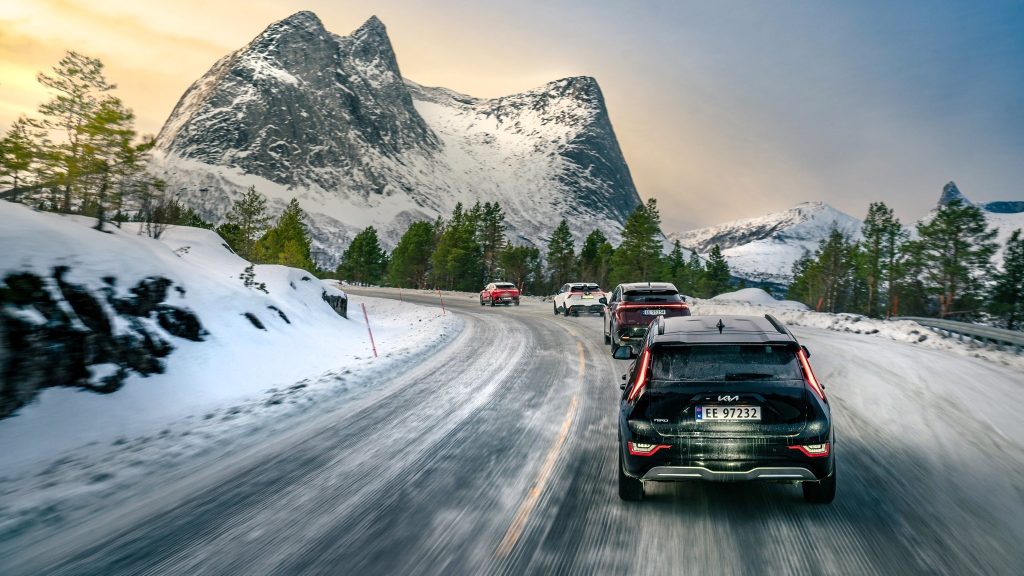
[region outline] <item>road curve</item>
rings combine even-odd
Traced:
[[[519,307],[482,309],[473,297],[446,298],[447,309],[464,317],[465,329],[450,345],[382,388],[377,396],[322,417],[273,444],[226,458],[223,468],[200,477],[168,475],[160,494],[145,503],[112,500],[107,514],[41,541],[29,535],[7,542],[0,566],[2,574],[623,574],[721,573],[726,574],[1024,574],[1024,453],[1020,439],[1002,433],[997,411],[992,421],[957,417],[957,398],[929,395],[929,379],[986,377],[1001,389],[1021,375],[965,357],[952,362],[936,352],[906,348],[922,360],[908,364],[878,362],[876,339],[801,329],[796,333],[812,350],[819,377],[827,383],[836,416],[840,474],[838,499],[831,507],[804,504],[798,487],[786,485],[688,484],[650,486],[645,502],[627,505],[616,497],[615,416],[624,363],[612,360],[602,342],[599,317],[555,318],[549,304],[529,300]],[[436,297],[406,292],[402,297],[435,306]],[[396,291],[366,290],[365,295],[397,297]],[[1008,409],[1021,408],[1020,389]],[[904,410],[909,420],[892,417]]]

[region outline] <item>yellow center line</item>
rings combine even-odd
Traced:
[[[578,384],[571,400],[557,440],[551,447],[529,492],[519,508],[501,542],[496,550],[495,555],[500,558],[507,557],[518,541],[552,474],[562,447],[566,440],[576,413],[579,392],[582,387],[585,367],[585,360],[583,344],[577,341],[579,363],[578,374]]]

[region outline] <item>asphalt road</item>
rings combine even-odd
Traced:
[[[465,318],[465,331],[443,350],[392,381],[377,394],[306,425],[272,444],[226,458],[222,468],[198,477],[170,475],[148,501],[113,501],[105,514],[41,542],[28,539],[24,548],[9,552],[3,574],[103,575],[136,574],[825,574],[1024,574],[1024,467],[1020,439],[1003,436],[993,422],[950,418],[956,404],[927,394],[929,369],[950,373],[927,351],[911,366],[879,361],[876,342],[822,331],[797,330],[830,394],[836,416],[840,473],[837,499],[830,507],[804,504],[798,486],[773,484],[669,484],[649,486],[646,501],[629,505],[617,499],[615,420],[623,362],[612,360],[602,340],[599,317],[555,318],[548,303],[526,302],[518,308],[481,308],[474,299],[447,299],[447,306]],[[970,372],[1004,380],[1016,376],[1003,369],[979,367]],[[435,297],[403,295],[435,306]],[[367,295],[394,297],[388,291],[358,291]]]

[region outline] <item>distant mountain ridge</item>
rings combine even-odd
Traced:
[[[833,227],[838,229],[854,239],[859,238],[861,221],[822,202],[804,202],[790,209],[755,218],[742,219],[714,226],[669,235],[669,241],[679,240],[683,247],[694,249],[705,255],[715,244],[720,245],[734,275],[745,279],[776,284],[788,284],[792,279],[792,264],[806,253],[812,253]]]
[[[955,200],[959,200],[965,204],[976,206],[982,210],[989,227],[999,229],[995,239],[998,245],[994,260],[997,266],[1001,266],[1005,245],[1014,230],[1019,229],[1024,230],[1024,201],[996,201],[985,203],[978,203],[970,201],[959,189],[955,182],[951,181],[944,186],[938,204],[927,214],[917,222],[926,222],[931,220],[939,207]]]
[[[626,217],[641,202],[613,130],[598,83],[592,77],[565,78],[524,93],[493,99],[478,99],[442,88],[427,88],[404,79],[383,23],[374,16],[347,37],[329,33],[313,12],[300,12],[271,25],[246,46],[222,58],[183,95],[158,136],[153,168],[183,200],[208,218],[220,218],[240,191],[254,184],[277,208],[296,196],[309,215],[316,248],[324,258],[337,257],[356,232],[371,224],[378,229],[386,245],[393,245],[411,221],[447,217],[457,202],[499,201],[508,215],[509,235],[514,241],[542,246],[560,218],[567,217],[578,243],[595,227],[617,242]]]

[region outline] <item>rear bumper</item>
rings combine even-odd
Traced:
[[[653,481],[677,481],[696,480],[724,482],[763,480],[770,481],[814,481],[818,479],[812,471],[806,468],[798,467],[760,467],[745,471],[714,471],[704,467],[688,466],[657,466],[650,469],[641,479]]]
[[[605,306],[601,304],[584,304],[580,303],[578,304],[568,304],[568,311],[575,313],[583,313],[585,312],[593,314],[604,314]]]

